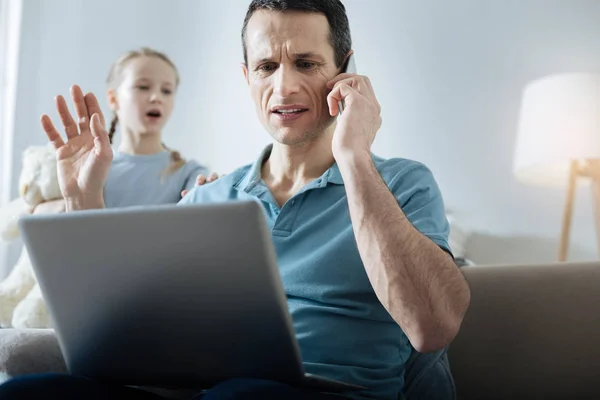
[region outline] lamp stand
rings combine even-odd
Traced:
[[[591,178],[594,208],[594,216],[596,227],[596,233],[598,250],[600,251],[600,159],[588,159],[583,161],[572,161],[570,167],[568,186],[563,218],[560,244],[558,256],[558,260],[562,262],[566,261],[570,240],[570,232],[574,203],[576,184],[579,177]]]

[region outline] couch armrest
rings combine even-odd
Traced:
[[[0,384],[14,377],[27,374],[50,373],[67,373],[68,371],[56,337],[52,329],[0,329]],[[189,399],[198,392],[185,389],[182,390],[142,387],[142,389],[169,399]]]
[[[0,383],[6,380],[19,375],[51,372],[62,373],[67,371],[66,365],[56,338],[52,329],[0,329]]]

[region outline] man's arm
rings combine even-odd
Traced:
[[[376,294],[383,305],[406,334],[414,348],[420,352],[432,352],[447,346],[457,334],[470,300],[470,292],[467,284],[450,255],[416,229],[406,216],[373,164],[370,154],[365,152],[338,163],[346,188],[350,214],[358,248],[368,276]]]

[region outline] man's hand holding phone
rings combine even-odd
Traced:
[[[341,157],[353,157],[358,154],[366,153],[370,156],[371,146],[380,127],[382,122],[380,114],[381,108],[368,77],[356,74],[354,62],[352,53],[347,62],[346,72],[340,74],[328,83],[330,90],[327,100],[331,116],[338,115],[337,126],[333,137],[332,148],[335,159],[339,162]]]

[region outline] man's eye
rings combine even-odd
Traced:
[[[172,90],[168,89],[164,89],[163,92],[164,94],[168,95],[172,94]]]
[[[298,62],[297,63],[297,67],[300,69],[309,70],[315,68],[317,64],[313,62],[305,61],[300,61]]]
[[[139,84],[138,89],[143,90],[148,90],[149,88],[149,86],[144,85],[140,85]]]
[[[264,72],[271,72],[275,70],[276,69],[276,65],[272,63],[266,63],[268,64],[263,64],[258,67],[258,70]]]

